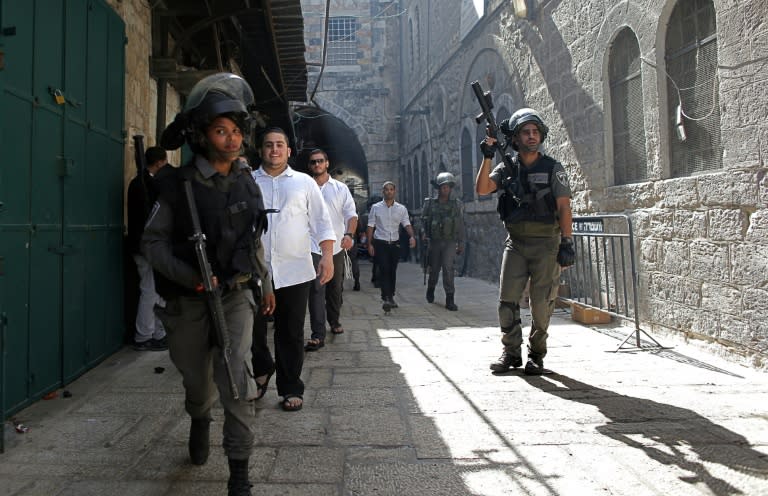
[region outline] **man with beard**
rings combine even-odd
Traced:
[[[311,330],[311,337],[305,346],[305,351],[315,351],[323,347],[326,333],[325,322],[327,320],[333,334],[341,334],[345,331],[340,323],[340,313],[343,302],[342,293],[344,274],[344,259],[345,251],[353,247],[358,218],[353,199],[348,187],[339,181],[332,178],[329,173],[329,161],[326,153],[320,149],[315,149],[310,152],[309,161],[309,169],[323,196],[336,236],[333,248],[334,276],[324,287],[317,279],[310,288],[309,307]],[[312,257],[316,264],[319,260],[321,255],[320,246],[312,239]]]
[[[484,158],[476,178],[476,192],[480,195],[487,195],[499,190],[498,211],[507,231],[501,269],[499,304],[498,310],[504,350],[500,358],[489,366],[493,372],[503,372],[521,366],[522,326],[519,303],[526,284],[530,277],[530,303],[532,323],[528,341],[528,360],[523,371],[529,375],[539,375],[548,372],[543,366],[543,359],[547,352],[547,332],[556,301],[561,267],[567,267],[575,263],[575,254],[572,239],[572,216],[570,204],[571,192],[566,172],[560,163],[539,151],[541,143],[546,139],[548,128],[535,110],[523,107],[501,123],[500,129],[517,153],[488,173],[497,148],[495,139],[487,136],[480,146]]]

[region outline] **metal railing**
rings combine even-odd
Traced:
[[[575,302],[584,306],[601,310],[618,319],[634,322],[634,330],[621,343],[615,351],[620,351],[631,338],[635,338],[635,348],[642,349],[649,348],[641,343],[641,332],[652,342],[651,348],[665,348],[640,327],[638,284],[634,239],[631,221],[627,215],[619,214],[573,217],[573,238],[576,254],[576,262],[574,266],[562,272],[561,279],[567,294],[560,295],[559,300],[571,303]]]

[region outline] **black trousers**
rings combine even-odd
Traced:
[[[399,243],[388,243],[384,241],[373,239],[374,253],[374,259],[378,270],[377,275],[378,281],[380,285],[382,298],[393,297],[396,287],[396,274],[399,261],[400,253]]]
[[[253,368],[255,377],[266,375],[275,368],[277,392],[281,396],[292,394],[304,395],[304,384],[300,378],[303,366],[304,354],[304,323],[308,302],[311,281],[275,290],[276,304],[274,315],[274,333],[275,355],[274,361],[267,342],[267,321],[265,316],[259,313],[254,318],[252,352]]]

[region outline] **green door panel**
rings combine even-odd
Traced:
[[[65,80],[64,81],[67,104],[67,119],[79,122],[86,126],[86,109],[87,83],[86,73],[88,62],[88,58],[82,55],[87,53],[88,43],[88,13],[86,0],[66,0],[65,4],[66,40],[64,44],[65,53],[64,57],[66,62],[64,69]]]
[[[28,380],[29,360],[29,310],[28,306],[29,284],[29,232],[26,226],[16,227],[0,224],[0,256],[4,256],[3,274],[0,278],[1,311],[7,315],[7,325],[5,331],[5,360],[3,389],[5,408],[13,410],[22,406],[29,396]]]
[[[33,22],[34,2],[30,1],[2,0],[2,19],[4,28],[15,28],[15,34],[11,36],[2,36],[0,40],[5,52],[5,69],[0,72],[0,85],[4,85],[6,90],[32,95],[33,67],[30,63],[33,58],[34,36]]]
[[[29,358],[30,398],[36,398],[62,385],[61,368],[61,337],[60,333],[61,299],[61,255],[57,253],[61,246],[61,232],[59,226],[40,226],[31,234],[30,253],[31,258],[29,304]]]
[[[125,36],[125,24],[104,0],[0,0],[0,19],[3,27],[15,27],[15,36],[0,36],[0,44],[5,54],[5,69],[0,71],[0,144],[4,159],[0,172],[0,253],[3,262],[0,277],[0,312],[7,315],[5,348],[2,353],[0,414],[6,415],[26,406],[51,390],[69,382],[120,347],[124,334],[122,295],[122,268]],[[64,103],[55,100],[60,93]]]
[[[58,106],[54,98],[54,92],[59,91],[63,93],[63,67],[64,61],[63,54],[63,4],[59,1],[43,1],[39,0],[35,3],[34,17],[35,21],[34,38],[34,51],[32,55],[34,76],[33,83],[33,94],[37,97],[39,104],[44,105]]]

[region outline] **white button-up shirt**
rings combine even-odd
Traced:
[[[333,249],[333,254],[336,255],[342,250],[341,243],[349,221],[357,216],[355,204],[348,187],[343,183],[330,177],[320,188],[320,190],[325,201],[335,233],[336,238]],[[317,254],[321,253],[319,245],[312,237],[312,252]]]
[[[376,227],[372,238],[390,242],[399,240],[399,226],[410,226],[408,212],[405,206],[396,202],[389,206],[383,200],[371,206],[368,219],[368,227]]]
[[[295,171],[289,166],[280,175],[273,177],[259,168],[252,175],[262,190],[265,209],[278,209],[278,213],[268,213],[268,229],[262,236],[266,260],[276,289],[295,285],[315,279],[316,275],[311,255],[311,238],[324,241],[336,239],[329,215],[319,188],[311,176]]]

